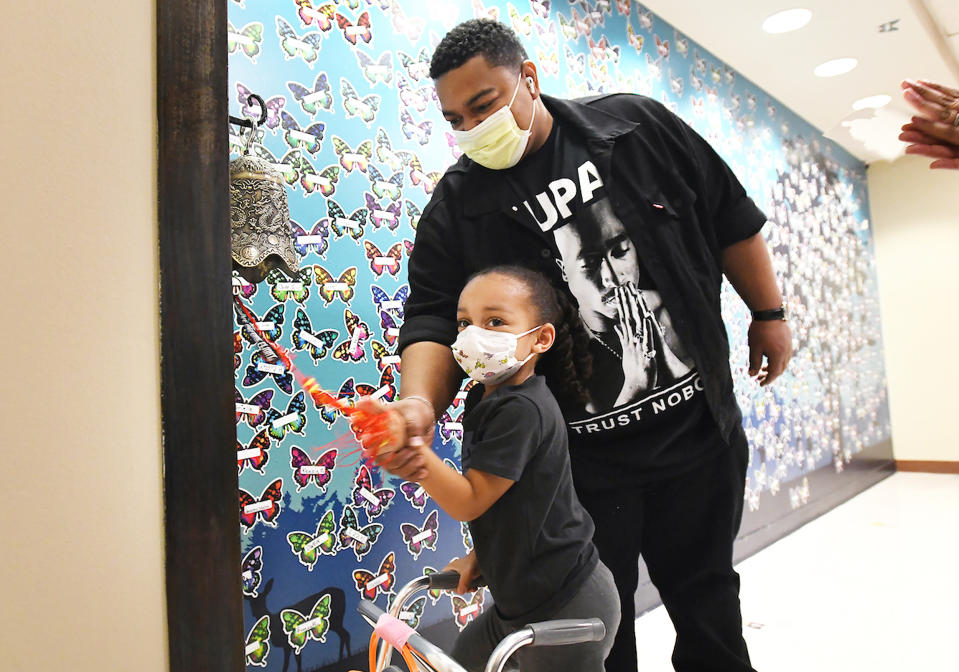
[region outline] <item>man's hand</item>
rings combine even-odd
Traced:
[[[428,406],[420,401],[413,399],[400,400],[389,405],[385,405],[368,397],[357,402],[357,409],[369,414],[390,412],[393,416],[390,421],[390,439],[383,447],[367,446],[364,441],[364,455],[373,457],[376,464],[383,467],[390,473],[409,481],[417,481],[426,477],[427,473],[421,451],[430,449],[435,428],[435,420]]]
[[[903,96],[920,114],[912,118],[911,122],[903,125],[898,139],[911,144],[906,148],[906,153],[924,156],[935,159],[929,168],[948,168],[959,169],[959,126],[957,120],[959,116],[959,90],[931,82],[907,80],[902,82]]]
[[[475,551],[471,551],[468,555],[462,558],[455,558],[443,568],[443,571],[453,570],[460,574],[460,580],[458,585],[454,592],[461,594],[472,592],[470,586],[474,580],[482,574],[476,558]]]
[[[748,333],[749,357],[749,375],[757,378],[761,386],[766,386],[770,384],[783,373],[792,355],[792,338],[791,331],[786,321],[782,320],[760,321],[754,320],[750,325]],[[765,356],[766,364],[762,363]]]

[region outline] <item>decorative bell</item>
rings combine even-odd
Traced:
[[[294,245],[285,184],[279,171],[267,160],[250,154],[250,142],[248,140],[244,155],[230,161],[230,210],[233,266],[243,278],[252,283],[260,282],[272,268],[281,268],[290,278],[295,278],[299,269],[299,261]],[[254,120],[250,140],[256,136],[256,124]]]

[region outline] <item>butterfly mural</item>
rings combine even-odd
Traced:
[[[271,389],[266,389],[258,393],[248,400],[243,397],[238,390],[235,390],[235,396],[236,418],[237,423],[246,422],[249,427],[256,428],[266,420],[266,413],[270,410],[272,401],[275,391]],[[239,340],[235,338],[235,342]]]
[[[305,310],[298,308],[294,319],[293,330],[291,339],[294,351],[306,351],[315,363],[326,357],[339,335],[337,330],[331,329],[315,332],[311,322]]]
[[[325,259],[326,253],[329,248],[330,228],[329,219],[324,218],[315,222],[313,226],[308,230],[300,226],[296,221],[291,221],[294,246],[298,254],[302,257],[312,253]]]
[[[280,390],[288,394],[292,394],[293,386],[293,376],[281,362],[273,363],[267,362],[259,351],[253,353],[250,363],[246,368],[246,372],[241,383],[244,387],[251,387],[270,377]],[[267,419],[270,420],[270,414],[275,409],[270,409],[267,413]]]
[[[357,315],[347,308],[344,312],[344,320],[347,330],[348,338],[335,347],[332,356],[336,359],[345,362],[357,362],[365,360],[365,343],[370,337],[369,327]]]
[[[468,601],[457,595],[451,595],[452,609],[456,624],[460,631],[464,630],[466,626],[482,613],[485,593],[484,590],[477,590]]]
[[[287,540],[292,551],[302,565],[312,572],[315,565],[321,554],[334,554],[337,541],[335,533],[335,523],[333,511],[328,509],[318,524],[314,534],[300,531],[294,531],[287,534]]]
[[[318,31],[310,32],[303,35],[298,35],[290,24],[281,17],[276,15],[276,24],[277,34],[280,39],[280,45],[287,60],[299,57],[311,68],[318,58],[323,39],[323,33]]]
[[[429,498],[425,490],[419,483],[407,481],[401,484],[400,489],[405,499],[411,504],[413,508],[422,513]]]
[[[395,556],[394,552],[389,552],[384,557],[375,573],[364,569],[358,569],[353,571],[353,579],[356,589],[364,598],[373,601],[379,593],[388,595],[392,593],[392,588],[395,582]]]
[[[383,530],[382,523],[371,523],[360,528],[355,509],[348,505],[344,509],[339,522],[340,528],[338,535],[341,548],[352,548],[358,562],[367,555]]]
[[[438,537],[439,520],[437,511],[435,510],[429,514],[421,527],[410,523],[404,523],[400,524],[400,530],[409,552],[414,559],[418,559],[422,551],[427,548],[435,550]]]
[[[270,649],[270,639],[271,635],[270,626],[270,615],[268,614],[262,617],[256,622],[246,638],[244,651],[247,665],[262,667],[266,667],[266,659]]]
[[[281,501],[283,496],[282,485],[282,479],[277,479],[266,487],[257,500],[250,493],[241,488],[239,492],[240,520],[243,532],[247,533],[255,526],[257,522],[261,522],[272,527],[276,527],[278,517],[281,511]]]
[[[330,625],[329,618],[330,614],[331,598],[330,594],[323,594],[317,601],[309,614],[303,614],[296,610],[290,608],[281,610],[280,615],[283,622],[283,629],[287,634],[288,640],[295,653],[299,654],[310,639],[320,642],[325,642]]]
[[[236,443],[237,455],[238,473],[242,473],[244,469],[248,467],[252,470],[265,476],[264,468],[269,459],[270,438],[268,433],[268,429],[264,429],[254,436],[248,445],[243,445],[238,439]]]
[[[295,81],[287,81],[287,86],[296,101],[307,114],[314,116],[322,109],[328,112],[333,112],[333,98],[332,91],[326,72],[320,72],[315,79],[312,88]]]
[[[321,265],[317,264],[312,267],[315,274],[318,293],[323,300],[324,305],[328,305],[336,299],[340,299],[344,304],[349,305],[355,295],[356,275],[357,267],[350,267],[343,271],[339,277],[335,277]]]
[[[354,507],[365,510],[370,520],[380,516],[390,504],[395,495],[395,490],[388,488],[374,489],[370,472],[366,465],[360,465],[357,470],[351,495],[351,501]]]
[[[246,553],[241,562],[241,571],[242,591],[244,595],[251,597],[258,597],[257,589],[262,581],[263,555],[263,551],[262,546],[255,546]]]
[[[229,53],[241,52],[255,64],[256,57],[260,52],[261,46],[263,39],[263,24],[259,22],[252,22],[239,29],[235,28],[232,23],[227,21],[227,41]]]
[[[285,412],[281,412],[274,408],[267,413],[268,431],[271,437],[281,441],[289,432],[304,435],[307,422],[304,392],[299,390],[290,400]]]
[[[298,493],[311,483],[315,484],[324,494],[332,477],[337,457],[337,449],[327,450],[318,457],[315,462],[301,449],[293,445],[290,450],[290,465],[293,470],[292,477],[297,486]]]

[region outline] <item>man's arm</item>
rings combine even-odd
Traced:
[[[761,234],[757,234],[722,249],[722,259],[724,274],[751,311],[780,308],[783,302],[773,269],[767,246]],[[784,371],[792,354],[792,335],[787,322],[781,320],[765,321],[754,321],[750,324],[748,336],[749,355],[749,375],[758,376],[761,386],[769,385]],[[764,356],[767,363],[763,365]]]

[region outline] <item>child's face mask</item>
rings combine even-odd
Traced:
[[[460,332],[452,347],[454,357],[460,366],[475,381],[488,385],[494,385],[508,378],[534,356],[532,352],[521,361],[516,359],[516,351],[519,338],[538,330],[540,325],[520,334],[488,330],[471,324]]]

